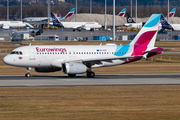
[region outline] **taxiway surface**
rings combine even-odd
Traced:
[[[24,77],[24,75],[1,75],[0,78],[0,86],[2,87],[29,86],[87,86],[92,85],[90,86],[111,85],[180,85],[180,74],[178,73],[165,73],[163,74],[98,74],[94,77],[96,78],[86,78],[85,74],[79,75],[73,78],[70,78],[66,75],[32,75],[32,77],[28,78]]]

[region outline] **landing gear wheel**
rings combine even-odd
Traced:
[[[31,77],[30,71],[31,69],[31,67],[28,67],[27,70],[27,74],[26,72],[25,77]]]
[[[25,76],[26,77],[30,77],[32,75],[30,73],[26,73]]]
[[[95,74],[94,72],[87,72],[87,77],[90,78],[94,78]]]
[[[75,74],[68,74],[69,77],[75,77],[77,75]]]

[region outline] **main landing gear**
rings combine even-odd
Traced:
[[[94,78],[95,74],[95,73],[91,71],[92,72],[87,72],[86,76],[89,78]]]
[[[77,75],[75,74],[68,74],[69,77],[75,77]]]
[[[31,77],[30,71],[31,69],[31,67],[28,67],[27,70],[27,74],[26,72],[25,77]]]
[[[88,67],[88,70],[86,76],[89,78],[94,78],[95,76],[95,74],[92,70],[91,72],[91,67],[92,66]]]

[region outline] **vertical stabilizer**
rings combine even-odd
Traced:
[[[146,23],[140,31],[133,40],[130,44],[131,48],[132,52],[133,50],[133,55],[139,55],[143,54],[144,51],[148,50],[148,48],[150,48],[154,47],[155,42],[157,34],[159,23],[159,22],[161,18],[161,14],[153,14]]]
[[[169,14],[169,18],[174,17],[176,10],[176,8],[173,8]]]
[[[118,15],[118,16],[123,17],[124,17],[126,12],[126,8],[124,8]]]
[[[165,18],[161,15],[161,24],[163,29],[167,29],[174,30],[172,26],[167,22]]]
[[[61,20],[66,19],[69,17],[70,17],[74,14],[75,10],[75,8],[73,8],[65,15],[67,16],[61,17]]]
[[[62,24],[52,12],[51,11],[52,22],[53,20],[53,25],[59,27],[64,27]]]
[[[127,23],[135,23],[135,22],[132,18],[127,12],[126,15]]]

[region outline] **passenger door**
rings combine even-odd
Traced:
[[[30,47],[29,50],[29,60],[35,60],[35,52],[34,48]]]

